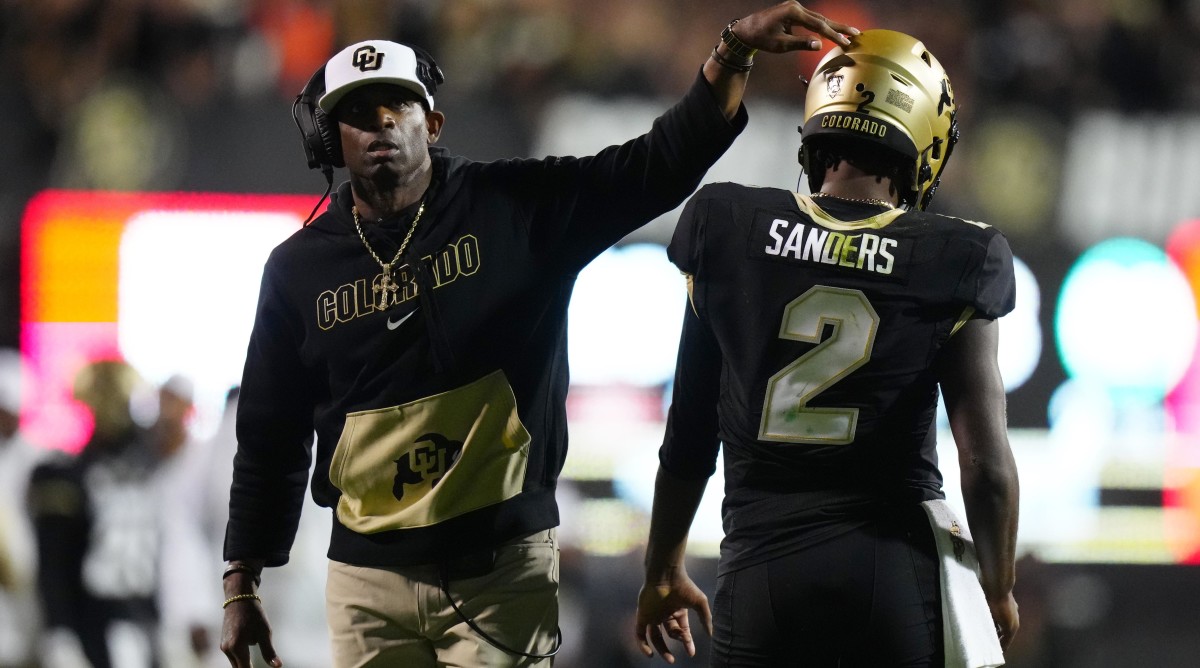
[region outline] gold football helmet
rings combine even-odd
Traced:
[[[905,205],[923,210],[927,207],[938,185],[942,171],[959,136],[955,118],[957,109],[949,79],[944,69],[920,41],[906,34],[876,28],[851,37],[850,46],[833,48],[818,64],[807,91],[802,132],[801,163],[810,175],[814,173],[809,163],[812,151],[806,145],[815,137],[834,135],[869,141],[896,151],[914,161],[910,192],[900,192]]]

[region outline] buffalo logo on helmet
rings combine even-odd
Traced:
[[[941,82],[941,92],[938,104],[937,116],[941,116],[946,106],[954,107],[953,95],[948,78],[943,78]]]

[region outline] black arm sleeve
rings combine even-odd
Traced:
[[[534,238],[545,240],[579,267],[637,228],[679,205],[695,190],[710,167],[723,155],[746,125],[748,116],[743,106],[732,120],[725,118],[707,81],[700,75],[682,99],[656,119],[648,132],[624,143],[605,148],[593,156],[552,158],[540,163],[544,172],[531,181],[540,190],[539,205],[534,214]]]
[[[314,400],[299,352],[300,325],[289,318],[283,295],[272,284],[272,264],[269,259],[264,274],[240,392],[237,419],[238,446],[230,495],[230,510],[224,549],[224,559],[264,559],[269,567],[287,563],[298,525],[308,479],[314,423]]]

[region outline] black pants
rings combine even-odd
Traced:
[[[929,667],[944,665],[938,557],[932,533],[922,507],[912,506],[892,516],[789,556],[719,576],[714,601],[713,668],[784,667],[850,668]]]

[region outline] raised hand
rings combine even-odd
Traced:
[[[844,46],[850,44],[846,35],[857,35],[861,31],[846,24],[829,19],[821,14],[806,8],[798,2],[790,0],[757,12],[739,20],[732,29],[737,38],[750,47],[774,53],[802,50],[816,51],[822,48],[821,37],[826,38]]]

